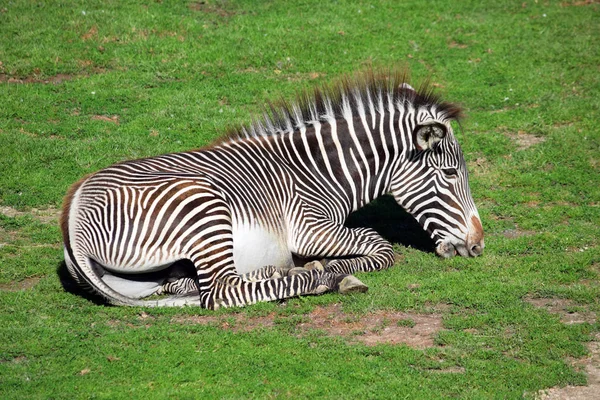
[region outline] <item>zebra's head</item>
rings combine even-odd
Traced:
[[[451,119],[446,119],[444,113],[437,116],[428,109],[425,117],[417,111],[413,124],[408,124],[410,131],[408,143],[411,148],[406,151],[407,162],[397,172],[391,188],[396,201],[406,210],[412,214],[435,242],[437,255],[447,258],[456,255],[476,257],[482,254],[484,247],[483,230],[480,218],[470,192],[467,169],[463,154],[450,125]]]

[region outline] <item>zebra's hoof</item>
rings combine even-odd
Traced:
[[[307,273],[308,271],[306,268],[302,267],[297,267],[290,269],[287,274],[289,275],[287,276],[292,276],[304,273]]]
[[[330,291],[330,289],[328,286],[321,284],[315,289],[314,288],[313,294],[318,295],[322,294],[326,292]]]
[[[307,270],[313,270],[324,271],[324,267],[320,261],[314,260],[316,261],[307,262],[309,263],[304,264],[303,268]]]
[[[355,277],[351,275],[347,275],[349,276],[344,277],[339,284],[338,292],[342,294],[357,293],[364,293],[368,291],[368,286],[363,283]]]

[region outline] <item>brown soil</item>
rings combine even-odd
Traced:
[[[521,230],[521,229],[516,228],[514,229],[510,229],[503,231],[503,236],[510,239],[518,238],[524,236],[530,236],[536,234],[536,232],[534,231]]]
[[[18,211],[11,207],[5,206],[0,206],[0,214],[11,218],[29,215],[40,222],[46,224],[57,224],[60,217],[61,210],[54,207],[50,207],[45,209],[39,209],[33,208],[26,212]]]
[[[41,83],[46,84],[57,84],[74,79],[77,76],[70,74],[58,74],[46,77],[47,78],[39,78],[38,76],[32,75],[24,77],[16,77],[5,74],[0,74],[0,83],[19,84]]]
[[[489,161],[485,157],[481,156],[475,159],[475,160],[468,163],[468,169],[469,173],[471,173],[475,176],[482,176],[488,174],[491,170]]]
[[[524,150],[534,145],[544,142],[547,138],[539,136],[532,135],[534,134],[529,134],[523,131],[519,131],[516,133],[505,133],[509,138],[516,142],[518,151]]]
[[[588,379],[588,386],[576,386],[556,387],[538,392],[536,397],[541,400],[581,400],[596,399],[600,398],[600,334],[597,333],[593,341],[588,344],[589,356],[582,359],[576,360],[572,363],[575,368],[586,371]],[[572,312],[568,309],[573,309],[576,305],[573,301],[565,299],[551,298],[525,298],[524,300],[536,307],[545,309],[560,316],[561,322],[568,324],[588,323],[592,324],[596,322],[597,318],[595,313],[590,311],[582,311]]]
[[[588,344],[590,355],[575,362],[574,367],[584,369],[588,377],[588,386],[576,386],[556,387],[538,392],[537,398],[541,400],[587,400],[600,398],[600,334],[597,333],[594,340]]]
[[[6,363],[10,362],[18,364],[23,362],[27,361],[27,357],[21,355],[10,359],[6,359],[0,358],[0,363]]]
[[[536,307],[546,309],[549,313],[558,314],[562,323],[570,325],[570,324],[587,323],[594,324],[596,321],[596,313],[587,310],[577,311],[572,311],[574,307],[577,307],[576,303],[571,300],[555,298],[525,298],[524,300]]]
[[[274,321],[276,317],[275,313],[271,313],[267,315],[259,317],[250,317],[240,314],[228,316],[214,316],[210,315],[204,316],[177,316],[172,318],[171,322],[187,324],[213,325],[218,327],[236,332],[246,332],[261,328],[268,328],[274,326]]]
[[[437,314],[421,314],[380,310],[359,317],[344,313],[339,305],[335,304],[330,306],[315,309],[309,316],[308,322],[298,324],[298,328],[303,330],[316,329],[325,331],[328,335],[345,337],[352,341],[361,342],[368,346],[373,346],[379,344],[404,344],[416,348],[433,347],[435,334],[442,329],[442,317]],[[414,326],[404,326],[402,320]]]
[[[26,278],[25,279],[17,282],[11,282],[7,284],[0,284],[0,291],[15,292],[29,289],[33,287],[40,281],[41,277],[37,276]]]
[[[561,7],[580,6],[585,6],[589,5],[598,4],[600,3],[598,0],[574,0],[576,1],[567,2],[563,2],[561,3]]]
[[[91,116],[92,121],[93,120],[96,120],[113,123],[117,125],[119,125],[119,116],[117,115],[108,116],[102,115],[95,115]]]
[[[442,317],[438,314],[420,314],[408,312],[385,311],[381,310],[360,316],[343,312],[339,303],[323,307],[317,307],[300,322],[295,325],[298,335],[302,336],[312,330],[320,330],[330,336],[338,336],[346,339],[349,344],[359,342],[369,346],[380,344],[404,344],[408,346],[421,349],[434,346],[435,335],[442,329]],[[274,326],[276,318],[283,318],[272,313],[265,316],[257,317],[249,317],[240,314],[232,316],[178,316],[173,318],[171,322],[189,324],[216,325],[223,329],[235,331],[249,331],[260,328],[268,328]]]
[[[226,9],[209,3],[205,1],[196,1],[189,4],[188,7],[190,10],[197,11],[208,14],[214,14],[220,16],[218,17],[227,18],[234,16],[238,14],[242,14],[244,12],[238,12]]]

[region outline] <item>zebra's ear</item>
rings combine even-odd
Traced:
[[[432,120],[416,126],[414,133],[414,137],[416,146],[419,150],[424,150],[431,149],[434,145],[442,140],[447,134],[447,126],[440,122]]]

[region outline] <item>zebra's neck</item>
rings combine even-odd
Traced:
[[[315,195],[331,196],[335,197],[337,210],[344,210],[344,217],[378,197],[389,192],[393,173],[400,160],[404,157],[408,139],[402,137],[399,112],[392,107],[384,113],[344,115],[340,118],[312,121],[294,131],[261,138],[296,174],[298,189],[310,192]]]

